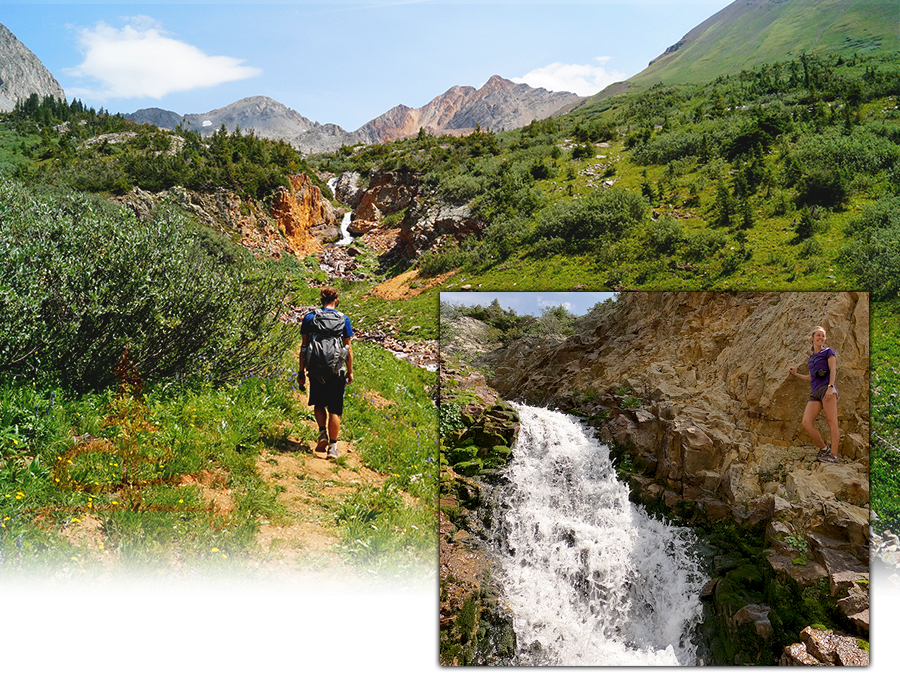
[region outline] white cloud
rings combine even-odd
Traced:
[[[569,313],[572,309],[572,305],[571,301],[561,300],[558,296],[551,299],[545,298],[539,295],[537,299],[537,304],[541,310],[552,308],[561,307]]]
[[[603,66],[611,57],[597,57],[597,65],[591,64],[581,65],[556,62],[544,67],[538,68],[519,78],[510,79],[517,83],[525,83],[532,87],[541,87],[551,91],[568,91],[584,97],[596,94],[609,85],[627,78],[626,74],[613,71],[607,71]]]
[[[117,29],[101,21],[93,27],[78,29],[78,42],[85,59],[79,66],[63,70],[70,76],[94,83],[83,87],[67,87],[66,92],[74,96],[103,99],[143,97],[161,98],[172,92],[180,92],[258,76],[261,70],[243,65],[243,60],[222,56],[209,56],[198,48],[170,37],[154,19],[147,17],[133,17],[124,28]]]

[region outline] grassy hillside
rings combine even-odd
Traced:
[[[331,172],[354,169],[366,174],[373,167],[417,171],[427,193],[447,203],[468,204],[485,224],[482,233],[428,252],[412,263],[425,275],[454,271],[446,286],[470,285],[486,289],[650,288],[761,289],[873,289],[888,297],[897,293],[898,279],[890,273],[894,247],[880,217],[895,215],[894,197],[900,187],[900,70],[897,55],[852,58],[803,56],[790,62],[762,66],[700,85],[654,86],[648,90],[618,95],[561,118],[534,123],[518,131],[503,133],[478,132],[463,138],[420,138],[315,157],[311,163]]]
[[[886,54],[900,49],[900,10],[896,3],[870,0],[738,0],[722,10],[687,34],[675,50],[663,54],[641,73],[629,79],[629,83],[640,88],[657,83],[701,83],[762,64],[789,61],[804,53],[814,55],[842,54],[848,57],[855,55]]]

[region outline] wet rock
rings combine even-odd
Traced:
[[[764,640],[769,640],[774,634],[774,629],[769,619],[770,607],[765,605],[750,604],[740,609],[733,617],[733,623],[737,626],[745,624],[751,624],[758,637]]]

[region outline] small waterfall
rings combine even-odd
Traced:
[[[336,246],[346,246],[353,242],[353,239],[348,230],[349,226],[352,221],[352,211],[347,211],[343,216],[340,230],[342,237],[340,241],[336,242]],[[331,190],[336,199],[336,187],[338,180],[338,176],[335,176],[327,181],[327,185]]]
[[[521,430],[508,470],[508,481],[499,492],[499,530],[503,586],[506,603],[513,613],[518,645],[517,663],[528,665],[694,665],[697,653],[691,637],[703,614],[698,592],[706,580],[689,550],[693,539],[689,530],[677,528],[654,519],[629,501],[627,487],[617,479],[606,447],[595,440],[576,419],[549,410],[520,405]]]

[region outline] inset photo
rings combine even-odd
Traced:
[[[442,665],[548,666],[869,665],[869,295],[861,292],[531,292],[453,292],[440,295],[440,657]]]

